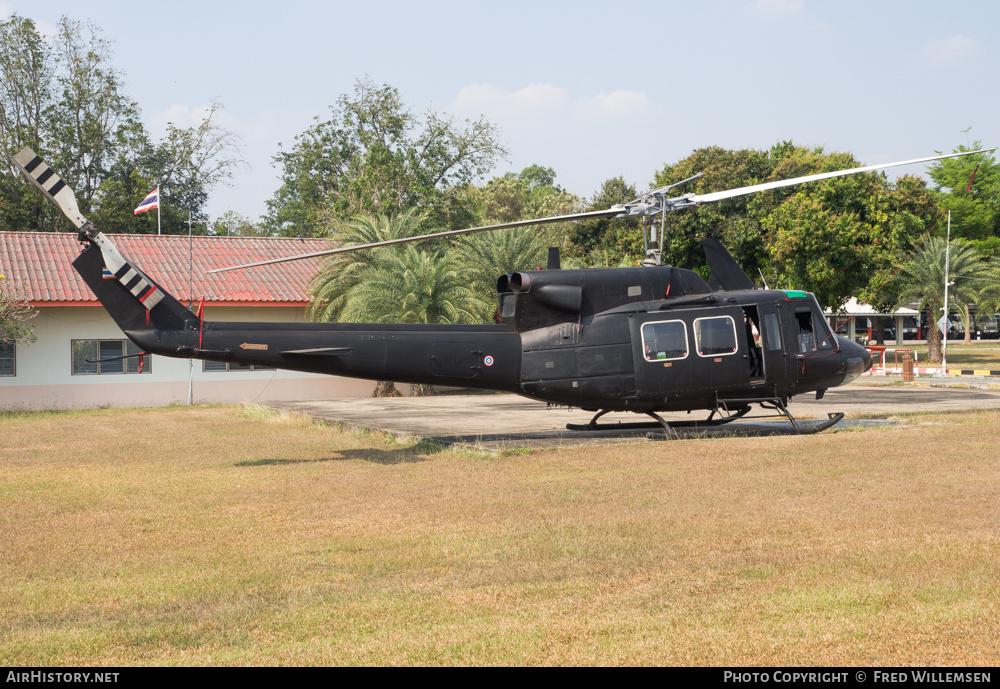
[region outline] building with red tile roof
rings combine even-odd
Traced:
[[[209,275],[210,270],[228,266],[321,251],[333,247],[329,240],[244,237],[187,236],[129,235],[108,235],[125,255],[181,302],[205,300],[206,304],[222,304],[304,306],[308,303],[308,285],[320,268],[322,258],[316,258]],[[21,232],[0,232],[0,272],[5,271],[25,286],[27,299],[35,306],[98,304],[97,299],[72,267],[72,262],[84,246],[77,241],[75,233]]]
[[[83,247],[72,233],[0,232],[0,275],[15,285],[37,313],[32,322],[37,341],[30,344],[0,344],[0,408],[67,408],[105,406],[149,406],[187,402],[221,402],[370,396],[373,382],[271,369],[248,369],[214,363],[147,355],[118,362],[92,363],[133,353],[133,347],[71,265]],[[182,303],[199,304],[204,297],[206,321],[304,321],[310,285],[323,260],[316,258],[215,274],[206,271],[221,267],[321,251],[331,247],[329,240],[243,237],[193,237],[170,235],[110,235],[122,253]]]

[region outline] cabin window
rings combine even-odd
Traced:
[[[780,326],[779,320],[776,314],[770,313],[765,313],[765,332],[764,332],[767,349],[769,351],[780,351],[782,348]]]
[[[704,357],[735,354],[737,350],[737,340],[735,322],[731,316],[720,316],[716,317],[701,318],[694,320],[694,329],[697,351],[699,355]]]
[[[220,362],[203,360],[203,372],[220,372],[243,371],[274,371],[275,367],[270,367],[254,364],[243,364],[224,362]]]
[[[152,355],[137,356],[143,351],[129,340],[72,340],[72,375],[151,374]]]
[[[644,355],[647,361],[654,361],[682,359],[688,356],[688,341],[686,328],[684,322],[679,320],[645,323],[641,330]]]
[[[0,376],[11,377],[16,375],[16,346],[14,342],[0,342]]]

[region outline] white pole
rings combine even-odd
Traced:
[[[947,320],[948,316],[948,298],[950,271],[950,221],[951,213],[949,209],[948,216],[948,224],[946,244],[945,288],[944,289],[944,307],[943,307],[945,322],[945,327],[941,329],[943,333],[942,374],[947,374],[947,354],[948,324]]]
[[[193,305],[193,252],[192,247],[193,243],[192,234],[192,214],[189,210],[189,310]],[[189,359],[189,379],[188,402],[189,407],[193,404],[193,364],[194,358]]]
[[[157,204],[158,232],[158,236],[161,235],[161,217],[160,215],[162,202],[162,198],[161,196],[162,192],[160,184],[158,184],[157,189]]]

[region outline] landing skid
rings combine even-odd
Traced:
[[[660,430],[668,437],[677,437],[677,429],[693,429],[718,427],[744,417],[752,409],[748,404],[732,412],[724,405],[712,412],[706,420],[694,421],[678,421],[668,422],[654,412],[645,412],[656,422],[597,423],[597,419],[613,410],[601,410],[586,424],[566,424],[567,429],[573,431],[655,431]],[[783,400],[778,399],[754,400],[764,408],[776,411],[780,417],[786,418],[792,427],[787,429],[773,429],[773,433],[787,435],[805,435],[818,433],[832,427],[843,419],[844,413],[828,413],[828,419],[817,424],[801,425],[789,412]],[[647,437],[655,437],[653,432],[647,433]],[[718,412],[721,418],[714,418]]]
[[[574,431],[643,430],[653,430],[661,428],[670,435],[673,428],[691,428],[714,427],[724,425],[744,416],[750,411],[751,407],[747,405],[720,418],[713,418],[720,410],[714,410],[706,420],[696,421],[680,421],[668,422],[654,412],[645,413],[655,419],[655,422],[634,422],[607,424],[596,423],[597,419],[613,410],[603,410],[598,413],[586,424],[567,424],[566,429]]]

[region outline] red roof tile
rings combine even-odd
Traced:
[[[124,255],[180,301],[232,302],[241,303],[303,304],[307,301],[309,284],[321,265],[322,259],[316,258],[211,275],[205,273],[215,268],[325,250],[333,246],[328,240],[308,239],[226,237],[192,237],[191,252],[193,271],[189,271],[189,241],[187,236],[167,235],[109,235]],[[96,298],[70,264],[84,246],[77,242],[75,233],[0,232],[0,274],[25,287],[28,300],[33,303],[96,303]]]

